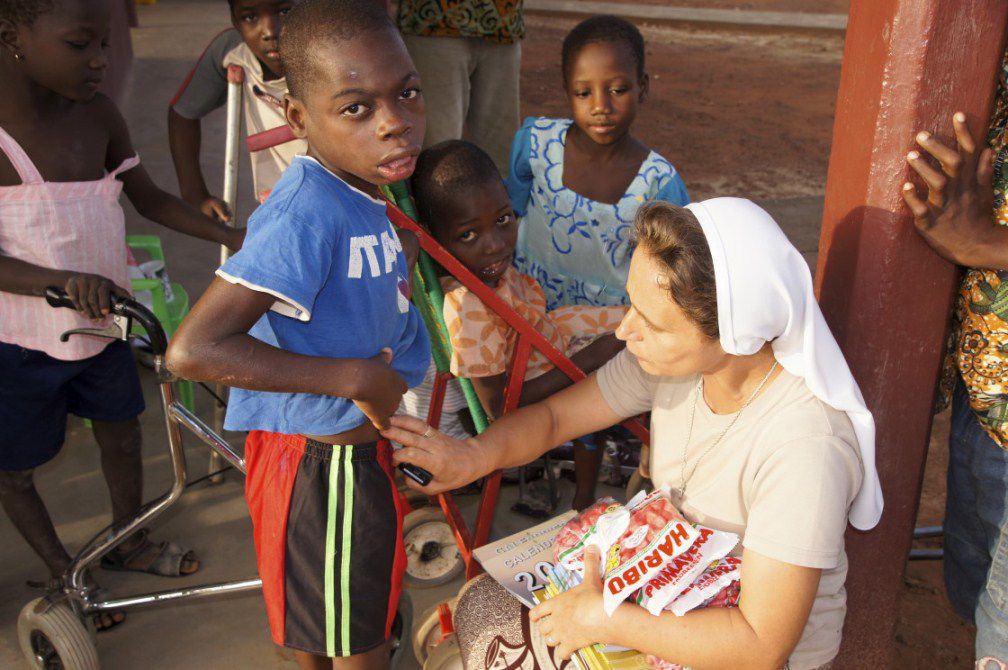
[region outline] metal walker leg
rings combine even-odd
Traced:
[[[230,65],[227,72],[228,82],[228,91],[226,111],[226,128],[225,163],[222,196],[232,215],[229,225],[237,226],[237,188],[240,165],[239,151],[240,147],[241,115],[245,74],[240,66]],[[226,409],[224,402],[227,391],[226,386],[215,383],[214,390],[216,396],[214,400],[213,427],[215,433],[222,436]],[[217,474],[223,467],[224,459],[216,452],[212,452],[207,473],[213,475],[210,479],[211,483],[218,484],[223,481],[223,474]],[[230,250],[222,245],[220,251],[220,261],[222,265],[230,256]]]

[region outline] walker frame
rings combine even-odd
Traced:
[[[18,626],[22,652],[37,668],[59,667],[69,670],[95,670],[100,666],[91,629],[84,619],[94,614],[124,611],[145,606],[253,591],[261,588],[263,582],[257,578],[197,585],[115,598],[99,599],[96,590],[85,583],[85,570],[177,502],[186,488],[187,468],[180,426],[184,428],[235,469],[246,475],[245,460],[222,437],[176,399],[173,383],[178,380],[166,369],[165,360],[168,340],[160,323],[146,307],[130,298],[114,300],[112,310],[113,324],[109,327],[76,329],[63,334],[62,339],[76,334],[128,340],[133,321],[145,329],[152,350],[172,469],[172,483],[168,491],[144,505],[140,513],[123,526],[106,528],[79,550],[65,572],[60,587],[26,604],[19,617]],[[404,635],[409,635],[412,618],[412,604],[404,590],[398,609],[401,629],[397,640],[393,635],[391,668],[399,660]],[[73,308],[73,304],[62,290],[49,289],[46,298],[53,307]]]

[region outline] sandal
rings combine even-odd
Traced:
[[[99,633],[107,631],[116,627],[123,623],[126,618],[126,613],[120,610],[110,612],[106,611],[96,612],[92,614],[88,615],[94,628],[95,632]],[[94,591],[94,596],[96,600],[103,600],[107,594],[104,590],[100,588]]]
[[[539,520],[549,518],[551,513],[548,509],[538,506],[535,502],[521,501],[512,504],[511,511],[533,519]]]
[[[135,547],[128,549],[116,548],[101,559],[101,565],[104,569],[116,571],[133,571],[171,577],[187,576],[199,571],[199,562],[193,551],[184,549],[169,541],[154,543],[148,539],[148,529],[142,529],[134,536],[139,538]]]

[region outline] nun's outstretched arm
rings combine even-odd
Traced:
[[[434,476],[429,486],[421,487],[411,480],[406,480],[409,486],[431,495],[458,488],[496,470],[523,465],[534,460],[550,449],[577,437],[609,427],[624,419],[611,408],[602,395],[595,378],[591,376],[540,402],[519,409],[497,420],[480,436],[462,441],[432,430],[421,420],[401,414],[391,418],[392,427],[382,432],[383,436],[405,446],[392,454],[395,463],[410,463],[426,470]]]

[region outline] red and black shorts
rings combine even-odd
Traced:
[[[253,431],[247,436],[245,456],[247,468],[246,493],[254,528],[255,545],[270,629],[276,644],[329,657],[354,655],[373,649],[388,639],[398,603],[406,561],[402,540],[402,517],[391,468],[391,446],[386,442],[358,445],[330,445],[295,435]]]

